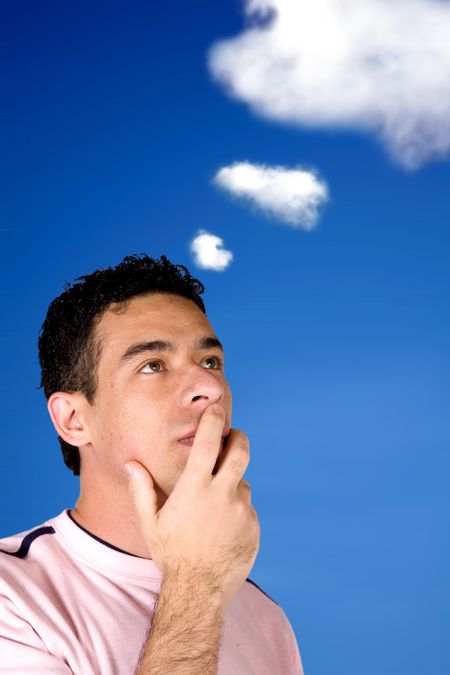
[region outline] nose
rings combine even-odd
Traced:
[[[189,373],[182,396],[183,407],[190,409],[194,408],[199,412],[203,411],[206,407],[215,403],[224,403],[226,387],[226,384],[223,376],[219,376],[216,372],[211,372],[201,366],[198,366]]]

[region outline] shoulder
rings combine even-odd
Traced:
[[[246,582],[246,583],[250,584],[262,594],[272,602],[279,607],[280,605],[267,593],[257,584],[252,579],[248,578],[247,577]]]
[[[47,521],[26,530],[0,539],[0,593],[8,596],[12,599],[23,597],[34,591],[37,586],[44,584],[45,579],[53,568],[57,556],[55,530]]]
[[[30,548],[34,541],[40,537],[49,534],[54,534],[55,530],[52,526],[42,524],[26,530],[0,539],[0,560],[5,559],[4,556],[11,556],[15,558],[23,559],[27,557],[30,552]]]

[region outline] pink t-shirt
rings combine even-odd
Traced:
[[[147,638],[150,621],[161,586],[161,573],[152,560],[129,554],[90,533],[73,520],[68,510],[63,510],[60,514],[30,529],[0,540],[0,675],[134,675],[141,650]],[[247,579],[232,599],[225,614],[220,643],[218,675],[303,675],[301,658],[293,630],[282,608],[265,594],[255,583]]]

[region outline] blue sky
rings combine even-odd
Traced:
[[[450,657],[444,641],[450,629],[448,573],[450,554],[448,535],[450,447],[449,391],[450,378],[449,339],[450,159],[428,156],[413,170],[391,156],[376,131],[350,125],[288,123],[263,115],[245,100],[234,97],[211,74],[208,51],[218,40],[242,35],[246,26],[241,2],[170,1],[149,3],[13,2],[5,19],[10,70],[4,74],[6,141],[2,226],[2,418],[1,537],[29,528],[75,504],[80,483],[64,465],[40,386],[36,339],[50,301],[75,277],[119,262],[125,255],[142,252],[186,265],[204,284],[207,315],[226,349],[226,368],[233,394],[233,425],[249,435],[252,455],[247,474],[262,530],[260,551],[250,576],[283,606],[296,634],[308,675],[439,675],[450,672]],[[329,193],[311,230],[293,226],[214,185],[216,172],[237,162],[311,170],[327,185]],[[220,238],[234,260],[223,270],[200,268],[189,246],[201,228]]]

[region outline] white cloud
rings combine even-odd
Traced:
[[[392,157],[404,167],[413,169],[430,160],[446,155],[450,149],[450,1],[444,0],[245,0],[245,11],[250,20],[248,27],[240,36],[215,43],[209,53],[209,66],[214,77],[226,87],[230,95],[246,102],[260,115],[276,120],[311,128],[326,127],[359,128],[374,132],[381,138]]]
[[[204,230],[199,230],[193,239],[190,244],[190,250],[194,257],[195,264],[200,267],[206,269],[211,269],[217,271],[222,271],[227,268],[233,258],[233,252],[223,249],[223,239]]]
[[[294,227],[309,230],[313,229],[318,219],[318,208],[328,198],[328,191],[325,183],[319,180],[313,172],[298,168],[292,169],[280,166],[268,166],[246,162],[237,162],[219,170],[214,179],[215,183],[238,197],[246,199],[267,212]]]

